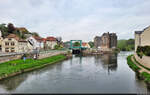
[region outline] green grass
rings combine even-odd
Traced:
[[[21,59],[15,60],[10,61],[6,62],[0,64],[0,77],[5,76],[9,74],[16,73],[14,72],[19,72],[19,71],[31,68],[39,67],[44,65],[45,64],[51,64],[57,62],[66,58],[66,56],[62,55],[58,55],[54,56],[46,58],[36,60],[30,59],[26,59],[25,61]]]
[[[129,55],[127,58],[127,63],[131,69],[133,69],[135,71],[139,71],[140,69],[137,65],[132,62],[131,57],[134,55]]]
[[[144,81],[146,82],[150,82],[150,74],[146,72],[143,72],[140,74],[143,78],[144,76]]]
[[[150,71],[150,68],[146,67],[138,62],[135,58],[136,57],[133,57],[136,63],[146,69]]]

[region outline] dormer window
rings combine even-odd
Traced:
[[[8,40],[12,40],[10,37]]]

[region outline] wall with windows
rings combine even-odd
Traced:
[[[19,41],[18,44],[18,52],[28,52],[29,50],[27,41]]]
[[[138,46],[146,46],[146,45],[150,46],[150,26],[148,27],[147,28],[143,30],[144,31],[139,34],[135,33],[135,51],[136,51]]]
[[[14,38],[5,38],[2,42],[2,52],[18,52],[18,41]]]

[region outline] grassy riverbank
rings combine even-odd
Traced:
[[[135,71],[139,71],[140,69],[136,64],[135,65],[131,59],[131,57],[134,55],[129,55],[127,58],[127,63],[129,66],[129,67]]]
[[[8,61],[10,62],[5,62],[0,64],[0,79],[1,79],[11,76],[15,75],[15,73],[18,74],[16,73],[20,73],[33,70],[34,69],[40,68],[45,66],[46,65],[61,61],[62,60],[66,59],[66,56],[61,54],[59,55],[53,56],[46,58],[36,60],[30,59],[25,60],[25,61],[20,59],[16,60]]]
[[[139,73],[139,77],[145,81],[148,85],[149,87],[150,85],[150,74],[147,72],[141,72],[141,73],[138,71],[142,69],[136,65],[137,64],[144,68],[145,69],[149,71],[150,71],[150,68],[148,68],[144,66],[137,61],[133,55],[129,55],[127,58],[127,62],[129,66],[129,67],[135,71],[137,72],[135,73]],[[133,62],[131,58],[132,56],[135,62],[136,62],[136,64]]]

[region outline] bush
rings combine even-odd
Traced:
[[[144,81],[146,82],[150,82],[150,74],[146,72],[142,72],[141,75],[143,78],[144,76]]]
[[[131,55],[127,57],[127,62],[130,68],[134,70],[135,71],[139,71],[140,69],[137,65],[132,62],[131,57],[134,55]]]
[[[150,56],[150,46],[138,46],[136,52],[139,57],[142,58],[143,55]]]

